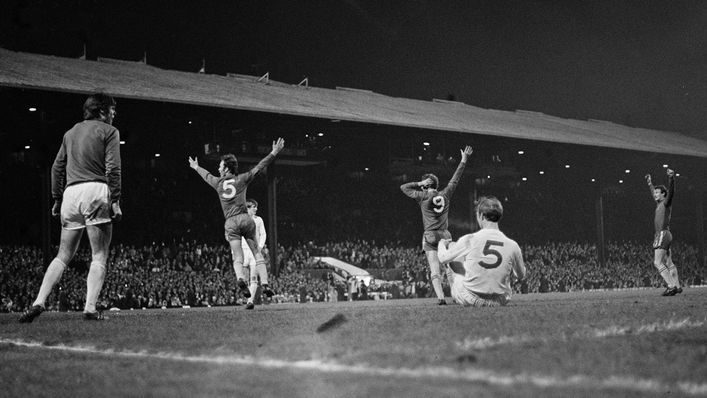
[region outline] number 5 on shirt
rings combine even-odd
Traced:
[[[503,247],[505,243],[501,242],[492,240],[487,240],[484,247],[483,252],[484,256],[492,255],[496,257],[496,261],[493,263],[487,263],[481,260],[478,264],[482,267],[488,269],[496,268],[502,263],[503,257],[501,253],[494,249],[490,247],[494,246],[498,246]]]
[[[229,179],[224,181],[223,182],[223,188],[224,192],[222,193],[222,197],[226,199],[230,199],[234,197],[236,194],[236,189],[234,185],[233,184],[235,183],[235,179]]]

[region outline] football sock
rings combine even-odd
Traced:
[[[45,273],[37,298],[33,304],[33,306],[38,305],[44,307],[47,298],[55,285],[60,279],[67,265],[57,258],[54,258],[48,267]]]
[[[673,264],[669,264],[668,266],[668,270],[672,280],[674,284],[674,286],[680,286],[677,269],[675,265]]]
[[[668,286],[668,287],[672,287],[675,286],[671,277],[670,272],[665,266],[661,265],[658,269],[659,272],[662,277]]]
[[[245,274],[243,265],[243,261],[238,262],[234,260],[233,265],[235,274],[237,279],[245,279]]]
[[[444,298],[444,294],[441,281],[442,276],[441,273],[441,266],[439,262],[433,261],[429,261],[428,258],[430,269],[430,279],[436,295],[438,299]]]
[[[438,274],[434,274],[431,278],[433,287],[438,299],[442,299],[444,298],[444,294],[441,281],[441,277],[439,273]]]
[[[249,303],[253,301],[257,291],[258,287],[258,283],[257,274],[253,273],[250,279],[249,290],[251,294],[249,298],[248,299]]]
[[[97,262],[92,262],[89,271],[87,279],[87,292],[84,312],[89,312],[91,313],[96,312],[96,303],[102,287],[106,273],[106,269],[105,265]]]
[[[268,274],[266,264],[264,260],[258,260],[258,261],[255,268],[257,270],[257,274],[260,278],[260,280],[263,285],[267,285],[268,283]]]

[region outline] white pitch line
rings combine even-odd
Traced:
[[[464,350],[483,350],[511,344],[521,344],[537,342],[541,342],[546,343],[556,341],[567,341],[571,339],[602,338],[629,335],[635,335],[691,328],[701,327],[705,325],[705,321],[692,321],[688,318],[676,321],[672,320],[665,322],[658,322],[636,326],[626,326],[614,325],[601,329],[592,329],[588,331],[579,331],[569,335],[564,334],[558,337],[537,337],[529,335],[489,337],[471,339],[467,338],[456,344],[457,348]]]
[[[583,375],[575,375],[565,377],[524,373],[512,374],[477,368],[459,369],[441,366],[431,366],[416,368],[406,368],[376,367],[364,364],[358,365],[349,365],[329,361],[313,360],[292,361],[270,358],[259,358],[247,356],[221,356],[185,355],[180,353],[164,352],[151,353],[146,351],[138,351],[103,349],[87,346],[47,345],[37,342],[0,338],[0,344],[7,344],[22,347],[129,358],[139,358],[224,365],[244,365],[272,369],[319,371],[325,373],[354,374],[381,377],[395,377],[417,379],[423,377],[471,382],[479,382],[497,386],[531,385],[541,388],[582,388],[590,390],[603,389],[615,389],[651,393],[664,393],[675,391],[690,395],[707,395],[707,383],[681,382],[670,384],[655,380],[637,378],[629,376],[614,376],[602,379]]]

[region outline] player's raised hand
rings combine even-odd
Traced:
[[[277,155],[284,147],[284,139],[280,137],[275,141],[273,141],[272,146],[272,153],[273,155]]]
[[[473,151],[472,147],[467,145],[464,150],[460,150],[461,152],[461,160],[462,162],[466,162],[469,155],[470,156],[473,152]]]
[[[652,184],[652,179],[650,174],[646,174],[645,177],[647,184],[650,185]]]
[[[675,174],[674,170],[673,170],[669,168],[667,170],[667,176],[672,178]]]
[[[58,217],[60,216],[61,202],[57,200],[55,200],[51,210],[51,215],[54,217]]]
[[[198,159],[197,157],[191,158],[193,157],[189,157],[189,166],[195,170],[199,167]]]

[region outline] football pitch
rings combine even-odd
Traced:
[[[516,295],[508,308],[464,308],[457,305],[437,306],[434,299],[262,305],[250,312],[241,307],[229,307],[107,312],[105,321],[83,321],[80,313],[44,313],[31,324],[17,323],[18,314],[0,315],[1,396],[8,397],[75,396],[262,397],[466,397],[644,397],[707,396],[707,288],[695,287],[675,297],[661,297],[659,289]]]

